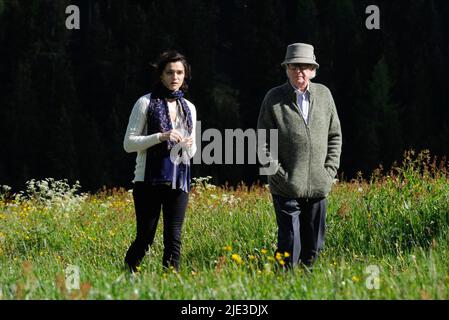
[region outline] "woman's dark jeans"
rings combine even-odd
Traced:
[[[153,186],[143,182],[136,182],[133,191],[136,219],[136,238],[129,248],[125,257],[125,261],[132,271],[136,271],[137,267],[141,262],[146,252],[153,243],[162,207],[163,215],[163,233],[164,243],[163,266],[167,268],[172,267],[179,272],[181,241],[181,235],[182,227],[188,202],[188,193],[176,189],[172,189],[170,185],[159,185]]]

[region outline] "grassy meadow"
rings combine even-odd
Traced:
[[[299,267],[290,272],[280,268],[281,260],[275,256],[277,229],[270,194],[266,186],[227,188],[210,185],[207,178],[195,179],[184,226],[181,268],[179,273],[162,270],[162,222],[160,220],[155,242],[144,260],[139,274],[131,276],[123,268],[123,257],[135,234],[135,219],[131,192],[123,189],[104,190],[95,194],[83,194],[78,192],[80,186],[50,179],[29,182],[27,189],[22,194],[10,195],[5,186],[0,196],[0,299],[257,299],[449,299],[449,201],[448,164],[431,158],[428,152],[417,154],[407,151],[402,162],[388,171],[378,170],[368,180],[361,177],[352,181],[335,183],[329,199],[325,248],[311,273]],[[66,284],[74,267],[79,269],[79,289],[69,289]]]

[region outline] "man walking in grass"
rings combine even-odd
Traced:
[[[308,267],[312,266],[324,244],[327,198],[339,167],[342,142],[341,128],[335,104],[331,93],[326,86],[311,82],[319,65],[316,61],[313,46],[305,43],[294,43],[287,47],[285,59],[281,65],[286,71],[288,81],[284,84],[268,91],[262,103],[258,120],[258,129],[277,129],[278,134],[277,159],[274,154],[270,154],[270,140],[263,141],[263,147],[270,160],[270,168],[274,163],[277,171],[268,177],[269,188],[272,195],[278,228],[278,240],[277,257],[281,256],[288,267],[294,266],[300,263]]]

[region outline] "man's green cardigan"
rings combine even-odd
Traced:
[[[288,81],[286,84],[271,89],[266,95],[262,103],[258,121],[258,129],[278,129],[278,159],[270,159],[274,161],[278,160],[278,169],[275,174],[268,176],[268,180],[271,193],[290,198],[319,198],[328,196],[339,166],[342,143],[342,137],[340,123],[334,101],[330,91],[325,85],[309,82],[310,100],[308,123],[304,121],[296,101],[296,93]],[[265,150],[269,156],[272,149],[268,141],[261,142],[265,144]]]

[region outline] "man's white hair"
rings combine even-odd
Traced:
[[[318,68],[314,68],[309,79],[311,80],[315,78],[316,77],[317,69]]]

